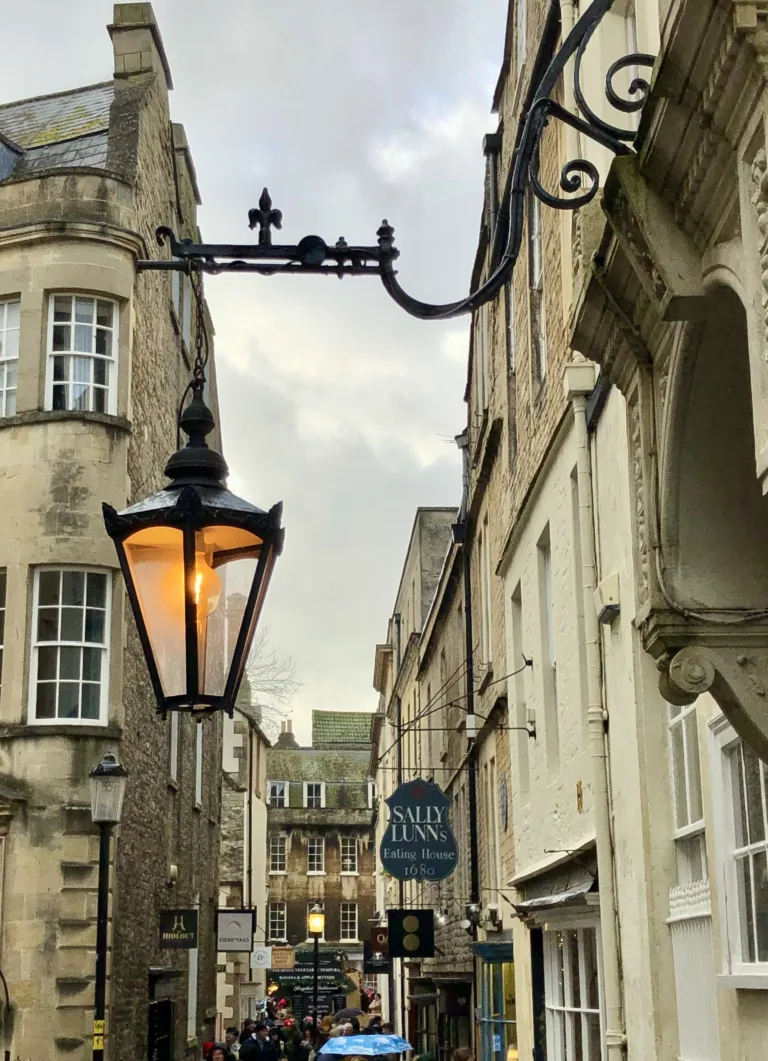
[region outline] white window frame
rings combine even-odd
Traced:
[[[289,783],[284,781],[271,780],[267,782],[267,807],[273,809],[282,809],[289,807]],[[273,802],[273,786],[283,786],[282,792],[277,795],[283,801],[279,802]]]
[[[169,740],[169,772],[170,778],[173,783],[178,783],[179,777],[179,739],[180,713],[177,711],[170,711]]]
[[[341,943],[355,943],[359,942],[359,909],[357,901],[343,901],[340,905],[340,913],[339,930]],[[345,916],[345,907],[350,908],[354,910],[355,926],[355,935],[345,934],[345,921],[350,921]]]
[[[717,715],[709,724],[712,734],[710,753],[716,853],[717,857],[718,893],[722,930],[720,934],[720,966],[722,971],[718,978],[718,985],[729,988],[768,989],[768,961],[743,962],[742,949],[742,929],[739,913],[738,888],[736,868],[735,807],[733,778],[730,755],[742,742],[723,715]],[[768,849],[768,834],[765,842],[752,847]]]
[[[491,598],[492,588],[489,519],[487,513],[483,520],[481,532],[478,537],[480,602],[481,608],[481,662],[487,665],[492,662],[492,602]]]
[[[559,740],[559,708],[557,678],[557,648],[555,630],[553,572],[553,547],[550,523],[545,528],[537,544],[539,578],[538,592],[539,596],[542,657],[544,664],[542,668],[544,707],[547,753],[550,765],[555,765],[559,760],[560,749]]]
[[[367,783],[367,805],[369,809],[372,809],[374,805],[375,791],[375,782],[369,780]]]
[[[119,304],[114,298],[91,292],[53,291],[48,296],[48,322],[46,368],[45,407],[47,411],[53,411],[54,357],[62,356],[90,358],[92,362],[103,360],[109,363],[109,379],[105,412],[109,415],[117,415],[119,358]],[[55,299],[61,297],[91,299],[96,303],[100,301],[109,303],[112,307],[112,356],[72,350],[68,351],[53,351],[54,312]],[[74,347],[74,331],[75,325],[74,316],[70,318],[71,338],[70,347]],[[94,306],[94,322],[91,328],[96,329],[96,309]],[[91,394],[95,385],[91,384]],[[80,410],[68,410],[75,413]]]
[[[359,876],[359,843],[357,837],[340,836],[339,839],[340,864],[341,868],[340,872],[342,876]],[[344,869],[345,858],[349,858],[349,851],[350,845],[354,855],[354,869]],[[345,845],[347,845],[347,852],[345,855]]]
[[[324,809],[326,805],[326,789],[325,782],[303,782],[303,807],[310,809]],[[319,786],[319,805],[313,804],[310,808],[309,799],[309,791],[310,787],[314,788]]]
[[[269,876],[283,876],[287,875],[287,836],[284,834],[271,834],[269,840]],[[281,861],[283,865],[283,869],[274,868],[275,861]]]
[[[566,1056],[574,1061],[584,1061],[589,1055],[583,1052],[582,1057],[576,1057],[574,1040],[571,1034],[572,1027],[569,1017],[582,1020],[582,1048],[587,1048],[587,1039],[584,1033],[587,1015],[598,1015],[600,1054],[602,1061],[606,1060],[602,960],[600,931],[597,919],[589,915],[564,918],[561,922],[557,917],[548,918],[546,927],[543,932],[544,956],[545,1004],[547,1047],[552,1057],[561,1058]],[[584,1005],[573,998],[573,981],[571,968],[568,959],[571,942],[563,940],[563,998],[560,997],[557,933],[578,932],[578,953],[579,983],[582,991],[586,981],[583,942],[583,933],[594,932],[597,981],[598,1009]]]
[[[202,807],[203,795],[203,732],[204,726],[202,722],[195,722],[196,729],[195,746],[195,807]]]
[[[697,707],[698,700],[682,708],[668,705],[669,763],[673,820],[673,837],[675,841],[678,885],[685,885],[708,879],[705,842],[705,826],[703,814],[703,793],[701,773]],[[682,763],[676,750],[675,736],[678,731],[682,734]],[[685,806],[681,807],[677,794],[680,785]]]
[[[15,415],[18,410],[18,376],[20,329],[20,318],[21,300],[17,297],[0,299],[0,419]],[[8,322],[10,306],[17,306],[17,324],[9,326]],[[15,333],[15,353],[7,355],[8,336]],[[8,373],[15,365],[16,379],[14,385],[8,387]],[[8,396],[12,392],[14,396],[12,409],[8,411]]]
[[[326,876],[326,871],[325,867],[326,861],[326,850],[325,837],[321,836],[309,836],[307,839],[307,876]],[[310,850],[311,846],[320,843],[321,859],[322,869],[310,869],[310,865],[312,857]]]
[[[311,900],[307,902],[307,916],[306,943],[314,943],[315,936],[310,933],[309,928],[309,914],[317,907],[325,914],[325,904],[324,900]],[[317,938],[319,943],[326,943],[325,928],[328,919],[324,919],[324,930],[322,935]]]
[[[109,708],[111,652],[112,576],[112,571],[103,568],[63,564],[42,566],[34,568],[32,614],[31,629],[29,633],[30,657],[28,700],[28,723],[37,726],[64,725],[79,726],[104,726],[108,724]],[[72,571],[105,575],[106,580],[104,636],[103,644],[67,641],[37,641],[39,582],[41,573],[54,572]],[[38,650],[45,647],[101,648],[102,652],[100,686],[101,691],[99,717],[95,719],[54,717],[50,718],[36,718],[36,707],[38,667]]]
[[[479,421],[487,409],[489,402],[489,359],[488,308],[486,303],[476,311],[474,322],[474,358],[473,377],[475,397],[475,413]]]
[[[270,901],[268,907],[268,918],[267,922],[268,932],[268,940],[272,942],[287,942],[287,905],[285,901]],[[283,930],[281,935],[273,933],[273,925],[281,922]],[[277,919],[273,918],[273,914],[279,915]]]

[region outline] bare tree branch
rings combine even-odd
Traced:
[[[258,631],[251,648],[238,698],[238,704],[248,705],[259,710],[261,718],[261,727],[271,741],[278,735],[280,722],[288,718],[290,713],[288,709],[292,700],[302,683],[296,678],[295,663],[291,657],[280,654],[269,642],[269,627],[264,627]]]

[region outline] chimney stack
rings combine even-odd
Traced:
[[[113,46],[115,79],[126,79],[139,75],[153,74],[162,76],[168,89],[173,89],[170,68],[151,3],[115,3],[113,11],[113,21],[108,27]]]

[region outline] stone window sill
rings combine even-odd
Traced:
[[[29,410],[11,416],[0,418],[0,428],[4,428],[50,422],[76,421],[100,424],[127,433],[131,433],[132,427],[130,421],[123,417],[104,413],[81,411],[57,410]]]
[[[340,876],[347,877],[359,877],[359,871],[341,871]]]
[[[122,727],[113,724],[103,725],[78,723],[54,722],[52,723],[10,723],[0,724],[0,739],[6,739],[20,737],[29,738],[62,737],[104,738],[118,740],[122,739]]]
[[[326,876],[326,871],[307,871],[307,876],[322,876],[322,877]]]
[[[763,972],[759,973],[729,974],[721,974],[717,976],[717,984],[719,988],[736,989],[759,990],[768,990],[768,972]]]
[[[270,870],[269,873],[270,876],[287,876],[287,871],[280,871]]]

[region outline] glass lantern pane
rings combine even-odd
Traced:
[[[165,696],[183,695],[186,691],[185,608],[183,549],[183,535],[180,529],[161,526],[140,530],[129,536],[123,544],[140,610]]]
[[[205,624],[205,652],[200,655],[205,660],[204,677],[201,673],[201,686],[209,695],[223,695],[244,616],[246,605],[256,571],[263,541],[251,532],[230,526],[214,526],[205,529],[197,535],[196,551],[213,571],[219,594],[219,604],[209,611]]]

